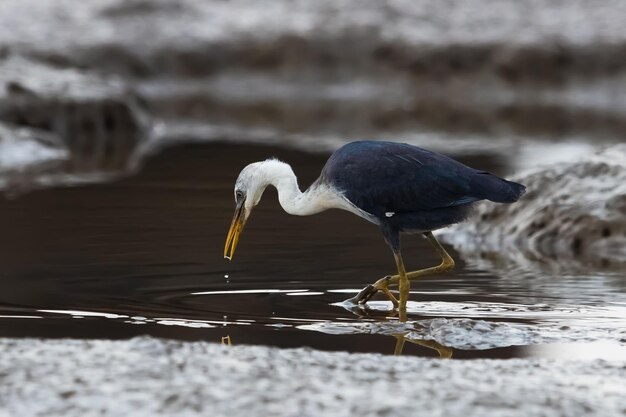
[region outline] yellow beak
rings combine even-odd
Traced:
[[[231,260],[233,256],[241,233],[243,229],[247,219],[244,206],[244,202],[243,200],[237,204],[234,215],[226,240],[224,251],[224,258]]]

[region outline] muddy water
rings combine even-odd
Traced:
[[[124,338],[139,335],[219,342],[226,335],[236,344],[261,344],[289,347],[308,346],[319,349],[393,353],[399,338],[409,338],[402,353],[429,356],[445,355],[449,348],[455,358],[545,356],[626,358],[626,300],[621,273],[565,273],[498,266],[467,259],[452,251],[458,266],[455,271],[414,284],[409,309],[410,324],[401,326],[385,301],[378,300],[365,310],[342,303],[361,287],[393,271],[393,260],[376,227],[346,212],[332,211],[308,218],[290,217],[279,208],[275,191],[269,190],[249,222],[232,263],[222,259],[224,239],[233,212],[232,186],[240,169],[248,162],[275,155],[293,164],[303,187],[315,179],[327,156],[260,146],[207,144],[172,148],[149,160],[137,175],[106,184],[36,191],[13,200],[0,199],[0,337]],[[429,266],[438,261],[425,242],[415,237],[404,239],[405,258],[411,267]],[[506,163],[492,158],[473,158],[464,162],[503,174]]]

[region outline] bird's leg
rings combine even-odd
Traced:
[[[395,308],[397,308],[399,304],[398,300],[396,298],[390,291],[387,286],[386,284],[385,286],[381,286],[380,291],[382,291],[389,299],[392,303]]]
[[[365,303],[369,300],[379,291],[383,292],[389,299],[395,308],[399,307],[399,303],[395,296],[391,293],[388,287],[390,283],[391,276],[387,276],[366,287],[362,290],[354,297],[348,300],[349,301],[361,305]],[[385,240],[392,249],[395,255],[400,253],[400,235],[398,230],[388,227],[381,227]]]
[[[419,278],[426,275],[434,274],[443,272],[454,268],[455,264],[454,260],[447,252],[431,232],[425,232],[424,235],[436,250],[442,259],[441,264],[435,267],[428,268],[420,270],[410,272],[406,273],[409,280]]]
[[[405,273],[409,280],[416,279],[424,276],[443,272],[454,268],[455,262],[453,259],[441,245],[431,232],[426,232],[424,235],[436,250],[442,259],[441,265]],[[386,280],[387,285],[396,285],[400,280],[400,275],[393,275],[395,276],[386,277],[378,281]]]
[[[454,268],[455,263],[451,256],[444,249],[431,232],[427,232],[423,234],[433,246],[441,257],[442,261],[440,265],[406,273],[406,277],[410,280],[419,278],[426,275],[440,273]],[[356,303],[363,304],[370,300],[378,291],[382,291],[386,294],[393,296],[388,289],[389,286],[398,284],[400,280],[400,275],[387,276],[380,279],[373,284],[369,285],[351,300]],[[394,306],[399,306],[395,302]]]
[[[396,263],[398,271],[399,281],[399,294],[400,296],[398,309],[399,311],[399,317],[402,322],[406,321],[406,307],[409,295],[410,288],[410,284],[403,262],[402,257],[399,251],[394,251],[394,256]]]

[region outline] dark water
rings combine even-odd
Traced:
[[[331,211],[307,218],[287,216],[277,203],[275,190],[268,190],[245,229],[233,262],[222,259],[224,240],[233,213],[232,187],[240,169],[248,163],[274,155],[292,163],[303,188],[315,179],[327,156],[264,147],[211,144],[173,148],[147,162],[137,175],[106,184],[36,191],[13,200],[0,199],[0,336],[22,337],[124,338],[139,335],[219,342],[226,335],[235,344],[264,344],[285,347],[311,346],[318,349],[392,353],[399,334],[408,334],[415,343],[405,343],[404,354],[435,356],[444,349],[399,326],[382,298],[366,311],[337,305],[367,284],[393,271],[394,261],[377,228],[347,212]],[[455,271],[414,283],[409,310],[410,325],[427,332],[442,331],[456,342],[452,352],[455,358],[549,356],[626,358],[626,312],[625,281],[620,273],[563,273],[533,269],[485,267],[450,250],[458,262]],[[425,242],[415,236],[404,239],[405,259],[411,268],[432,266],[439,261]],[[504,161],[475,157],[464,162],[503,174]]]

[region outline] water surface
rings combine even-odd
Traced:
[[[292,164],[303,188],[316,178],[328,155],[292,151],[271,147],[215,143],[174,147],[149,160],[137,175],[104,184],[42,190],[11,199],[0,198],[0,337],[124,338],[142,334],[179,339],[219,341],[227,335],[234,344],[263,344],[284,347],[308,346],[319,349],[393,353],[398,339],[407,338],[416,343],[405,343],[403,354],[435,356],[450,348],[454,358],[544,356],[626,358],[626,282],[620,272],[569,272],[496,266],[463,257],[451,249],[458,266],[456,270],[413,283],[408,324],[401,324],[382,297],[363,310],[342,302],[364,286],[393,271],[394,260],[377,227],[347,212],[331,211],[305,218],[289,216],[279,207],[274,189],[268,190],[250,218],[232,263],[222,259],[224,241],[233,211],[232,186],[241,168],[250,162],[276,155]],[[439,261],[424,240],[414,236],[403,239],[406,266],[414,269],[433,265]],[[507,161],[481,156],[462,159],[471,165],[506,175]]]

